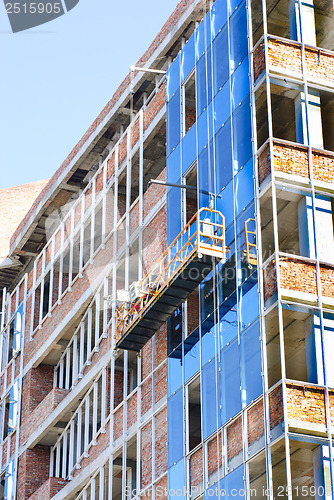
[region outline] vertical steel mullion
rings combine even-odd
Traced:
[[[95,483],[96,481],[94,476],[91,481],[91,485],[90,500],[96,500],[95,489]]]
[[[54,279],[54,263],[55,257],[54,259],[55,253],[55,238],[54,234],[53,234],[51,242],[51,261],[50,274],[49,295],[49,305],[48,303],[49,316],[51,316],[52,302],[53,293]]]
[[[96,177],[93,178],[92,186],[92,190],[91,211],[91,221],[90,250],[90,262],[92,265],[93,261],[93,257],[95,249],[95,208],[96,188]]]
[[[70,380],[71,362],[71,344],[67,349],[66,353],[66,357],[65,376],[65,389],[69,389],[70,387]]]
[[[99,500],[104,500],[104,466],[102,466],[101,468],[100,466],[99,479]]]
[[[89,432],[90,412],[90,393],[88,393],[86,397],[85,404],[85,424],[84,428],[85,432],[84,439],[84,450],[86,453],[89,445]]]
[[[90,306],[88,310],[87,321],[88,325],[87,326],[87,360],[90,355],[92,350],[92,307]]]
[[[50,451],[50,464],[49,473],[49,477],[55,477],[54,464],[55,466],[54,461],[55,457],[54,456],[55,453],[54,448],[51,448]]]
[[[84,246],[84,223],[85,203],[85,193],[82,194],[81,205],[81,214],[80,225],[80,229],[79,258],[79,277],[82,277],[83,264]]]
[[[95,381],[93,385],[93,422],[92,435],[92,439],[95,440],[98,429],[97,428],[97,421],[98,401],[98,381]]]
[[[71,232],[69,240],[69,272],[68,283],[69,289],[71,292],[72,286],[73,269],[74,255],[74,210],[72,209],[70,217],[71,217]]]
[[[77,412],[78,417],[77,428],[77,445],[76,462],[78,463],[82,453],[82,420],[83,406],[81,405],[78,409],[78,414]]]
[[[63,356],[60,362],[59,369],[59,388],[63,389],[64,388],[64,358]]]
[[[58,441],[56,445],[56,459],[55,476],[57,477],[61,477],[60,474],[60,441]]]
[[[107,317],[108,309],[108,302],[104,300],[103,301],[103,332],[106,337],[107,335],[107,327],[108,321]],[[103,291],[103,295],[104,297],[108,295],[109,295],[108,284],[109,286],[109,281],[107,277],[105,277],[104,280]]]
[[[73,351],[73,355],[72,378],[72,386],[78,375],[78,335],[76,332],[73,339],[72,347]]]
[[[61,246],[60,244],[61,249],[59,257],[59,281],[58,300],[58,304],[60,304],[61,303],[62,289],[63,267],[64,269],[64,223],[62,220],[61,225]]]
[[[106,400],[107,380],[107,375],[106,368],[104,368],[102,372],[102,383],[101,402],[101,425],[104,424],[106,417]]]
[[[73,417],[71,422],[70,425],[70,439],[69,448],[68,467],[68,476],[70,476],[74,467],[74,462],[75,444],[74,440],[75,426],[75,418],[77,417]]]
[[[69,432],[65,431],[62,441],[63,441],[62,460],[62,466],[61,477],[64,479],[66,479],[67,475],[67,467],[68,447],[68,433]]]
[[[85,338],[85,320],[84,318],[81,322],[80,329],[80,359],[79,370],[80,374],[83,367],[85,362],[84,360],[84,356]]]
[[[102,206],[102,229],[101,227],[102,235],[102,249],[106,248],[105,247],[106,233],[106,210],[107,190],[107,160],[106,160],[103,165],[103,185]]]
[[[98,291],[95,298],[95,343],[95,347],[97,347],[99,342],[100,334],[100,309],[101,305],[100,296],[100,292]]]

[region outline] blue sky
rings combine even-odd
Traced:
[[[11,186],[48,178],[53,174],[111,97],[128,72],[130,65],[135,64],[149,45],[177,4],[179,0],[165,0],[161,2],[156,0],[129,0],[121,2],[114,0],[80,0],[79,4],[65,15],[39,27],[15,34],[11,32],[4,5],[0,1],[0,64],[1,70],[0,91],[0,189]]]

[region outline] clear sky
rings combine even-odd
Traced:
[[[0,1],[0,157],[0,188],[8,187],[51,177],[111,97],[129,70],[130,65],[135,64],[154,38],[177,4],[179,0],[127,0],[123,1],[109,0],[80,0],[79,4],[66,14],[42,26],[18,33],[12,34],[3,1]]]

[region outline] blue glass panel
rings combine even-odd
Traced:
[[[183,379],[182,376],[182,353],[181,349],[176,351],[167,358],[167,370],[168,374],[167,379],[167,396],[169,397],[181,387]]]
[[[209,195],[202,192],[214,192],[214,179],[213,156],[213,142],[211,141],[208,147],[203,150],[198,159],[198,169],[199,191],[199,208],[209,206]]]
[[[171,153],[167,159],[167,181],[173,183],[178,183],[179,180],[180,182],[181,172],[181,144],[179,143],[172,153]]]
[[[180,90],[178,90],[174,97],[170,101],[167,105],[167,156],[174,150],[180,141],[181,137],[181,113]]]
[[[233,134],[234,164],[235,170],[239,170],[249,159],[252,155],[252,147],[251,114],[250,101],[248,97],[236,110],[233,114]]]
[[[234,214],[233,191],[233,181],[230,181],[227,185],[225,189],[220,193],[221,198],[217,198],[217,208],[225,217],[225,222],[226,228],[234,219]]]
[[[210,142],[213,138],[213,105],[212,101],[211,101],[208,106],[207,110],[208,118],[208,130],[209,140]]]
[[[220,343],[222,348],[232,341],[238,334],[238,320],[236,300],[236,293],[232,294],[234,295],[230,295],[230,299],[226,300],[220,305],[219,310],[219,315]]]
[[[198,62],[196,68],[196,94],[197,100],[196,98],[197,108],[197,116],[200,116],[206,107],[207,105],[207,91],[206,62],[206,58],[204,54]]]
[[[205,319],[201,326],[201,338],[202,360],[202,366],[204,365],[217,354],[218,342],[216,338],[217,327],[215,325],[215,316],[213,312],[212,314]]]
[[[229,14],[231,15],[237,7],[240,4],[241,0],[230,0],[229,3]]]
[[[206,110],[205,110],[198,119],[197,121],[198,129],[198,153],[199,155],[208,143],[209,142],[208,137],[208,114]]]
[[[181,389],[167,401],[167,414],[168,436],[168,467],[170,467],[181,459],[183,455],[184,450],[183,441],[183,390]]]
[[[219,375],[217,362],[217,358],[216,358],[202,368],[202,401],[203,423],[203,439],[205,439],[221,426],[221,421],[219,405],[219,400],[220,390],[218,385],[219,383]]]
[[[192,35],[184,47],[181,52],[181,84],[185,80],[194,67],[195,65],[195,37],[196,36]]]
[[[208,94],[207,101],[208,105],[212,100],[212,89],[213,85],[212,78],[212,54],[211,45],[210,45],[207,50],[206,57],[207,77],[207,90]]]
[[[212,46],[213,48],[213,82],[214,94],[216,94],[223,86],[229,77],[229,68],[228,45],[228,35],[227,24],[219,34],[213,42]]]
[[[172,314],[170,318],[167,323],[167,347],[168,355],[175,350],[176,347],[180,346],[182,339],[182,317],[183,319],[182,311],[182,307],[178,307]]]
[[[231,180],[233,176],[232,159],[231,125],[231,121],[229,119],[224,126],[219,130],[215,137],[215,151],[216,159],[215,157],[216,180],[217,192],[221,193],[220,192]],[[231,223],[226,221],[226,225]]]
[[[236,69],[239,64],[246,56],[248,52],[247,24],[246,5],[244,1],[240,6],[232,15],[230,19],[230,45],[231,67],[232,72]]]
[[[194,124],[187,133],[184,137],[182,141],[182,173],[183,175],[186,171],[195,160],[197,155],[196,129],[196,124]]]
[[[239,352],[239,348],[237,338],[222,351],[221,360],[222,368],[221,372],[222,376],[221,382],[222,386],[222,422],[223,424],[238,413],[241,409],[240,377]]]
[[[194,375],[199,371],[200,367],[200,352],[199,331],[198,327],[191,335],[187,337],[184,341],[184,377],[186,382]]]
[[[256,235],[254,234],[256,229],[255,222],[255,210],[254,203],[251,203],[247,209],[242,211],[237,220],[236,228],[237,236],[238,260],[240,261],[241,273],[238,274],[238,280],[239,284],[246,280],[256,269],[256,265],[251,261],[248,260],[246,244],[246,230],[248,233],[248,243],[256,245]],[[256,247],[249,246],[249,251],[250,257],[256,257]]]
[[[229,474],[224,478],[224,490],[226,494],[225,499],[245,499],[245,493],[244,478],[243,480],[244,474],[244,469],[242,465],[236,469]]]
[[[240,330],[242,330],[248,326],[259,314],[259,302],[258,293],[257,278],[257,274],[255,271],[242,285],[239,289],[239,314]]]
[[[245,406],[249,404],[254,400],[262,393],[261,360],[260,328],[258,320],[241,334],[240,341],[241,366],[242,374],[242,391],[243,405]]]
[[[196,61],[197,61],[202,57],[204,53],[206,48],[205,31],[205,27],[204,22],[201,22],[196,31],[195,32],[195,47]]]
[[[167,195],[167,244],[169,245],[176,237],[181,231],[181,208],[182,196],[181,189],[177,188],[173,188],[168,190]]]
[[[171,65],[167,72],[166,95],[167,102],[171,99],[180,86],[180,56],[178,55]]]
[[[212,38],[215,38],[218,34],[227,21],[227,15],[228,17],[227,8],[227,1],[225,0],[216,0],[211,10],[212,10],[211,16],[212,34]]]
[[[184,498],[185,474],[185,467],[184,460],[181,460],[171,468],[168,472],[168,490],[170,499],[180,498]],[[159,497],[157,490],[155,495]],[[164,492],[160,496],[164,497]],[[160,487],[158,485],[157,489]]]
[[[215,122],[215,132],[217,132],[230,116],[231,111],[230,104],[230,86],[228,81],[218,93],[214,99],[214,114],[215,114],[214,118]]]
[[[234,111],[244,99],[250,91],[249,76],[249,60],[247,56],[233,74],[231,78],[232,100],[232,110]]]
[[[235,196],[236,210],[236,214],[239,214],[254,198],[254,190],[253,167],[253,163],[252,158],[237,174],[235,177]]]

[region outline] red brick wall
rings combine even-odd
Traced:
[[[253,406],[248,410],[247,415],[248,437],[248,445],[250,446],[264,436],[264,412],[263,401],[262,399]]]
[[[39,365],[38,367],[30,370],[25,376],[23,380],[22,400],[21,419],[22,423],[29,418],[31,414],[40,403],[50,392],[53,388],[54,367],[47,365]]]
[[[270,392],[269,397],[269,410],[270,430],[274,429],[278,425],[282,423],[284,419],[283,416],[283,406],[282,387],[278,385],[274,390]]]
[[[303,388],[297,385],[288,384],[286,388],[287,402],[287,410],[289,422],[292,420],[298,420],[303,422],[326,425],[325,412],[324,390],[308,387]]]
[[[227,441],[227,459],[230,460],[236,456],[243,452],[242,428],[242,419],[243,418],[239,417],[228,426],[226,431]]]
[[[141,487],[144,488],[149,485],[152,481],[152,423],[150,422],[142,428],[141,437]]]
[[[29,500],[49,500],[65,487],[68,482],[69,481],[59,478],[52,477],[47,480],[44,483],[38,490],[29,497]]]
[[[155,478],[156,478],[163,474],[167,469],[167,412],[166,406],[163,410],[158,413],[155,417]]]
[[[190,458],[190,485],[191,487],[195,487],[199,485],[203,482],[203,450],[201,446]]]
[[[50,456],[50,447],[37,445],[35,448],[26,450],[19,458],[17,488],[17,500],[26,500],[49,478]]]

